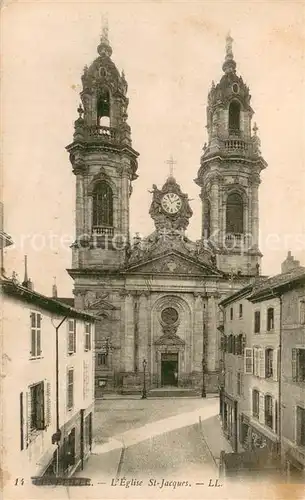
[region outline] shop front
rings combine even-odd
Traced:
[[[238,402],[229,396],[225,392],[223,398],[222,408],[223,416],[222,414],[223,427],[223,431],[225,436],[229,441],[234,451],[237,451],[238,437],[238,428],[237,424],[238,420]]]

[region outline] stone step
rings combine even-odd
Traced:
[[[187,389],[181,388],[169,387],[167,388],[166,387],[162,388],[150,389],[148,392],[148,397],[199,397],[200,395],[200,391],[195,389]]]

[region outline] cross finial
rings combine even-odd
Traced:
[[[170,177],[173,177],[174,167],[175,163],[176,164],[178,163],[174,160],[172,154],[169,159],[169,160],[166,161],[166,162],[169,166],[170,171],[169,174]]]
[[[230,30],[228,31],[226,38],[226,58],[234,59],[233,58],[233,53],[232,49],[233,39],[231,35]]]
[[[224,63],[222,67],[223,71],[227,74],[228,73],[235,72],[236,68],[236,63],[234,60],[232,45],[233,43],[233,39],[229,31],[226,37],[226,52],[225,59]]]
[[[108,16],[106,15],[102,15],[101,18],[101,38],[107,41],[108,41],[109,27],[108,20]]]

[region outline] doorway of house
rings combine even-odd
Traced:
[[[161,353],[161,386],[178,386],[178,353]]]

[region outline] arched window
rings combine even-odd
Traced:
[[[105,126],[109,127],[110,125],[110,94],[108,90],[109,89],[103,89],[99,96],[98,95],[97,106],[97,117],[98,125],[101,126]]]
[[[229,110],[229,133],[238,133],[240,129],[240,105],[238,101],[235,100],[230,103]]]
[[[243,200],[240,194],[236,193],[232,193],[228,195],[226,207],[226,232],[233,234],[242,234],[244,230],[243,225]]]
[[[95,185],[93,192],[93,226],[113,226],[113,195],[111,187],[105,181],[101,181]]]

